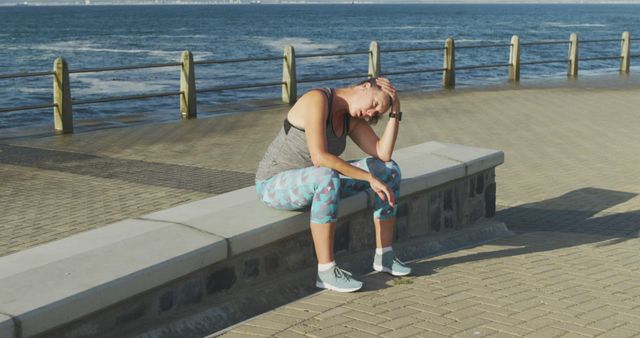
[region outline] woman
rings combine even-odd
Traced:
[[[376,252],[373,265],[374,269],[400,276],[409,274],[412,270],[396,258],[391,247],[397,206],[396,202],[401,178],[399,166],[391,159],[401,118],[400,103],[395,88],[387,78],[373,78],[352,87],[331,89],[327,88],[311,90],[300,98],[288,113],[282,129],[271,144],[259,165],[256,177],[256,189],[261,200],[272,208],[294,210],[311,206],[311,230],[318,262],[317,287],[343,292],[352,292],[361,288],[363,284],[348,272],[336,266],[333,255],[333,243],[339,199],[370,188],[375,192],[374,221],[376,236]],[[347,162],[338,157],[345,149],[347,135],[370,157],[357,161]],[[389,120],[381,139],[377,136],[369,124],[391,109]]]

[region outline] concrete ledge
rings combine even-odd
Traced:
[[[15,336],[11,319],[0,318],[0,337],[29,336],[40,334],[83,317],[94,312],[213,264],[264,246],[308,229],[309,212],[278,211],[267,207],[257,200],[254,186],[149,214],[137,219],[130,219],[0,258],[0,313],[15,317],[21,324],[21,332]],[[496,166],[504,161],[504,154],[499,151],[435,142],[428,143],[397,150],[394,157],[403,171],[401,198]],[[364,192],[341,201],[339,217],[343,217],[364,211],[372,204],[369,196]]]
[[[0,291],[0,312],[18,318],[22,327],[22,336],[32,336],[116,303],[122,300],[193,271],[227,258],[227,245],[225,239],[175,224],[132,219],[128,220],[10,255],[0,259]],[[0,330],[0,338],[6,332]]]
[[[15,332],[14,323],[12,319],[6,315],[0,314],[0,338],[13,338],[17,336]]]

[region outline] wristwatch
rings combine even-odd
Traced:
[[[389,118],[395,118],[399,121],[403,120],[402,119],[402,113],[401,111],[399,112],[390,112],[389,114]]]

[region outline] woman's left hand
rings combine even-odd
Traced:
[[[380,77],[376,79],[376,81],[377,85],[381,87],[383,91],[389,95],[393,100],[393,104],[392,111],[395,112],[399,112],[400,110],[400,101],[395,88],[389,79],[381,77]]]

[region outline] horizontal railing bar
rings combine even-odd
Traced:
[[[405,71],[385,72],[384,73],[385,77],[387,75],[400,75],[409,74],[420,73],[433,72],[437,72],[447,70],[443,68],[430,68],[428,69],[418,69]]]
[[[334,56],[355,55],[358,54],[369,54],[370,52],[369,50],[363,51],[365,50],[361,51],[341,52],[333,52],[313,54],[300,54],[296,55],[296,58],[308,58],[315,57]]]
[[[430,47],[426,48],[414,48],[394,49],[381,49],[380,52],[383,53],[407,52],[422,51],[442,51],[444,47]]]
[[[609,42],[617,42],[624,41],[621,39],[596,39],[592,40],[579,40],[579,43],[592,43]]]
[[[116,67],[98,68],[87,69],[69,70],[69,74],[78,73],[91,73],[109,71],[125,70],[138,69],[155,68],[166,67],[181,66],[183,63],[168,63],[164,64],[148,64]]]
[[[285,57],[281,56],[274,56],[270,57],[250,58],[234,59],[212,60],[208,60],[194,61],[194,64],[198,65],[198,64],[202,65],[207,64],[215,64],[236,63],[241,62],[262,61],[281,60]]]
[[[281,85],[286,83],[283,82],[271,82],[273,83],[268,83],[249,85],[241,85],[222,87],[214,87],[202,89],[197,89],[196,91],[197,93],[206,92],[212,92],[228,90],[241,89],[255,88],[262,87],[267,87]]]
[[[489,68],[506,67],[511,65],[507,63],[508,64],[495,64],[487,65],[467,66],[459,66],[461,67],[456,66],[455,70],[467,70],[472,69]]]
[[[563,44],[570,43],[570,41],[568,40],[560,40],[558,41],[547,41],[529,42],[524,42],[520,44],[521,46],[524,45],[542,45],[559,44]]]
[[[631,54],[630,57],[640,57],[640,54]]]
[[[133,100],[152,98],[156,97],[175,96],[183,94],[180,90],[176,92],[167,92],[146,94],[132,95],[123,96],[115,97],[110,97],[94,99],[78,100],[73,100],[72,103],[74,105],[78,105],[96,103],[100,103],[120,101]]]
[[[361,78],[366,78],[370,75],[368,74],[356,74],[352,75],[349,75],[338,77],[314,78],[298,80],[297,82],[300,83],[321,82],[323,81],[340,80],[344,79]]]
[[[0,108],[0,113],[17,111],[28,110],[43,108],[50,108],[54,107],[54,104],[50,103],[46,104],[34,105],[26,106],[22,106],[7,108]]]
[[[584,61],[601,60],[607,60],[620,59],[623,57],[619,56],[610,56],[608,57],[598,57],[584,58],[580,58],[579,61]]]
[[[537,64],[556,63],[560,63],[567,62],[570,60],[566,59],[563,59],[559,60],[549,60],[533,61],[523,62],[519,63],[522,65],[525,64],[530,65]]]
[[[0,79],[11,78],[18,78],[29,77],[44,76],[51,75],[55,74],[51,71],[47,71],[45,72],[28,72],[18,73],[4,74],[0,74]]]
[[[477,48],[483,48],[502,47],[510,47],[511,45],[510,43],[506,44],[496,44],[476,45],[464,45],[460,46],[460,45],[455,46],[456,49],[461,49],[468,48],[466,49]]]

